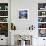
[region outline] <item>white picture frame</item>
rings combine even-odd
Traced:
[[[18,20],[29,20],[29,9],[19,9],[18,12]]]

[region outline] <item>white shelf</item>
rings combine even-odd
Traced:
[[[9,11],[7,10],[0,10],[1,11]]]
[[[40,11],[46,11],[46,10],[37,10]]]
[[[37,28],[40,29],[46,29],[46,28]]]
[[[0,16],[1,17],[9,17],[7,16]]]
[[[0,22],[1,23],[9,23],[7,22]]]
[[[37,22],[40,23],[46,23],[46,22]]]
[[[37,16],[40,17],[46,17],[46,15],[42,16]]]

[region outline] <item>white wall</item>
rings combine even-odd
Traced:
[[[21,33],[24,32],[25,31],[25,32],[26,34],[27,32],[25,30],[27,30],[27,28],[33,24],[35,27],[35,31],[36,33],[32,33],[36,36],[37,36],[37,32],[38,32],[37,29],[37,11],[38,7],[37,0],[36,1],[34,0],[35,1],[31,0],[11,0],[11,22],[13,22],[16,26],[17,29],[16,32],[20,32],[20,31],[20,30],[24,30],[23,31],[21,31]],[[18,10],[21,9],[29,9],[29,20],[18,20]],[[36,43],[34,42],[33,44],[37,44],[37,41]],[[32,40],[35,41],[35,39]],[[29,32],[29,34],[30,34],[30,33]]]
[[[23,30],[24,31],[27,30],[29,26],[31,26],[33,24],[35,26],[35,29],[34,32],[36,32],[35,34],[33,33],[34,35],[33,36],[38,36],[38,30],[37,30],[37,27],[38,27],[38,18],[37,17],[38,17],[38,3],[46,3],[46,0],[11,0],[11,22],[14,23],[16,25],[16,28],[17,30],[15,30],[19,32],[19,30]],[[18,20],[18,11],[19,9],[29,9],[29,20]],[[42,43],[43,44],[43,40],[41,40],[42,38],[39,38],[37,37],[35,38],[35,37],[33,38],[33,46],[41,46],[41,45],[38,45],[38,43]],[[37,39],[37,40],[36,40]]]
[[[37,21],[38,19],[37,20],[38,10],[38,3],[42,2],[41,3],[43,2],[44,4],[46,1],[46,0],[38,0],[40,1],[36,0],[11,0],[11,22],[12,22],[16,25],[16,29],[19,30],[28,30],[26,29],[30,27],[28,26],[34,25],[36,30],[38,26],[37,24],[39,22]],[[29,20],[18,20],[18,13],[19,9],[29,9]]]
[[[35,2],[31,0],[18,0],[20,1],[16,0],[12,0],[11,3],[11,16],[12,14],[11,21],[12,19],[11,23],[12,21],[16,26],[17,30],[28,30],[26,29],[30,27],[29,26],[33,25],[31,24],[35,25],[36,28],[37,23],[36,25],[37,21],[37,2]],[[18,20],[18,13],[19,9],[29,9],[29,20]]]

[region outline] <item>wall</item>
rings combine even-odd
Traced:
[[[37,27],[38,27],[38,18],[37,17],[38,17],[38,3],[45,3],[46,2],[46,0],[11,0],[11,22],[14,23],[14,25],[16,25],[16,28],[17,30],[16,31],[20,32],[19,30],[22,30],[26,32],[25,30],[27,30],[29,26],[31,26],[33,24],[35,26],[35,30],[34,31],[36,32],[36,34],[33,33],[34,35],[33,35],[34,36],[32,40],[33,40],[33,46],[41,46],[39,44],[43,44],[43,39],[42,38],[35,37],[35,36],[38,36],[38,30],[37,30]],[[28,20],[20,20],[18,19],[18,11],[19,9],[29,9],[29,19]],[[38,44],[38,43],[40,43]],[[43,46],[43,45],[42,46]]]
[[[30,0],[22,0],[24,1],[20,0],[19,1],[17,0],[13,0],[11,3],[11,15],[12,15],[11,19],[12,21],[10,22],[14,22],[14,23],[16,26],[17,30],[28,30],[26,29],[30,27],[29,26],[33,25],[31,24],[35,25],[36,28],[37,23],[36,25],[37,21],[37,2]],[[29,19],[27,20],[19,20],[18,15],[19,9],[28,9],[29,11]],[[33,4],[34,4],[34,5],[33,6]]]
[[[37,24],[38,22],[38,17],[37,19],[38,15],[37,17],[38,13],[38,3],[42,2],[40,3],[44,2],[44,4],[46,0],[42,0],[44,1],[40,0],[39,1],[37,0],[18,0],[20,1],[16,0],[11,0],[11,22],[15,24],[18,31],[19,30],[27,30],[27,27],[28,29],[30,25],[31,27],[32,23],[35,27],[36,30],[38,26]],[[18,15],[19,9],[28,9],[29,11],[29,19],[27,20],[19,20],[18,16],[20,15]]]

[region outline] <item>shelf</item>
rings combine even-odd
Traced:
[[[0,16],[1,17],[9,17],[7,16]]]
[[[46,29],[46,28],[37,28],[40,29]]]
[[[46,37],[46,3],[38,3],[38,36],[41,37]]]
[[[7,22],[0,22],[1,23],[9,23]]]
[[[46,15],[42,16],[37,16],[40,17],[46,17]]]
[[[0,30],[0,35],[5,35],[5,37],[8,37],[8,22],[9,24],[8,19],[9,19],[8,16],[8,3],[0,3],[0,28],[1,32]]]
[[[40,11],[46,11],[46,10],[37,10]]]
[[[7,10],[0,10],[1,11],[9,11]]]
[[[39,38],[46,39],[46,37],[37,37]]]
[[[46,22],[37,22],[40,23],[46,23]]]

